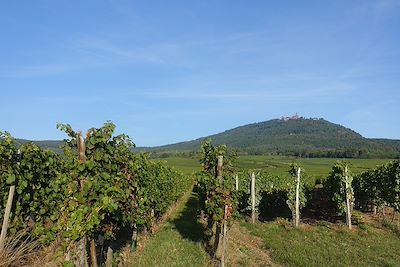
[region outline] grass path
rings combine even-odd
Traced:
[[[208,266],[210,262],[210,258],[203,248],[202,244],[203,236],[203,230],[201,225],[197,220],[196,212],[198,203],[198,198],[196,193],[193,192],[181,201],[161,229],[148,240],[139,255],[133,255],[131,266],[137,267],[164,266]]]
[[[241,225],[236,221],[230,228],[228,234],[227,262],[226,266],[249,266],[253,267],[264,266],[279,267],[279,265],[272,261],[269,251],[265,247],[262,239],[251,234],[249,230]]]
[[[254,235],[262,239],[266,248],[272,252],[271,255],[274,260],[286,266],[302,266],[307,267],[318,266],[358,266],[362,267],[367,266],[400,266],[400,238],[394,233],[376,223],[362,223],[357,227],[356,225],[352,231],[347,230],[345,226],[321,221],[318,225],[304,225],[299,229],[293,229],[289,223],[282,220],[272,222],[252,224],[248,223],[242,223],[242,226],[246,228]]]
[[[206,252],[203,246],[204,237],[202,224],[197,219],[198,195],[194,192],[192,192],[183,198],[171,214],[169,218],[154,235],[149,238],[138,254],[133,254],[131,258],[131,263],[129,266],[137,267],[166,266],[217,266],[215,260],[214,263]],[[279,266],[271,261],[268,250],[265,249],[262,239],[251,235],[249,231],[236,222],[232,226],[229,231],[227,253],[227,259],[226,266]]]
[[[303,224],[301,229],[293,229],[290,223],[283,219],[270,222],[252,224],[245,222],[235,222],[231,227],[228,233],[228,246],[226,266],[302,266],[306,267],[319,266],[399,266],[400,258],[400,237],[364,214],[358,213],[357,223],[352,231],[347,231],[344,225],[320,221],[316,225]],[[197,219],[198,198],[196,192],[190,192],[182,199],[172,211],[168,219],[162,224],[157,232],[148,239],[138,253],[133,254],[129,266],[137,267],[168,266],[194,266],[216,266],[204,249],[203,244],[204,237],[202,224]]]

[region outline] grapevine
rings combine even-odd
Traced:
[[[125,134],[114,136],[115,124],[108,122],[101,127],[89,129],[84,139],[84,160],[78,159],[77,134],[69,124],[58,124],[58,128],[66,133],[68,137],[64,142],[62,156],[29,143],[19,146],[9,133],[0,133],[0,221],[3,216],[9,185],[16,185],[16,192],[10,223],[11,231],[22,229],[28,230],[32,236],[40,238],[44,242],[49,242],[60,236],[65,241],[80,240],[83,236],[93,240],[102,235],[106,240],[112,240],[120,230],[127,229],[143,230],[150,229],[153,225],[166,211],[190,186],[190,180],[164,163],[149,161],[149,154],[143,153],[134,154],[131,150],[135,143]]]

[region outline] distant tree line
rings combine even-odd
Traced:
[[[274,151],[269,150],[264,148],[260,148],[254,147],[255,148],[239,149],[235,151],[237,155],[270,155],[287,156],[303,158],[372,158],[387,158],[400,159],[400,153],[398,152],[377,150],[359,149],[352,148],[346,149],[298,149],[288,150],[278,149]],[[151,158],[185,157],[190,158],[199,158],[199,152],[193,151],[151,151]]]

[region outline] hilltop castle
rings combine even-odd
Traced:
[[[292,120],[296,120],[301,118],[296,111],[295,115],[294,115],[291,117],[286,117],[282,116],[281,119],[281,120],[286,122],[287,121]]]

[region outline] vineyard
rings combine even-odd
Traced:
[[[400,79],[400,0],[312,1],[216,1],[60,0],[2,1],[0,7],[0,104],[0,267],[400,267]]]
[[[58,154],[29,143],[18,146],[9,133],[0,133],[0,219],[3,223],[2,235],[23,235],[22,240],[40,240],[38,247],[45,247],[60,241],[59,254],[64,265],[77,266],[123,266],[129,262],[134,266],[146,255],[146,247],[157,246],[141,242],[153,234],[155,239],[158,235],[155,230],[171,208],[184,197],[189,194],[194,182],[193,192],[188,201],[192,201],[181,221],[172,215],[166,227],[177,244],[182,243],[183,249],[192,245],[178,238],[195,239],[209,256],[209,265],[229,266],[232,255],[230,248],[230,236],[238,223],[249,230],[255,236],[279,239],[279,235],[274,236],[274,228],[268,222],[276,222],[283,227],[288,238],[311,235],[303,229],[321,223],[336,227],[344,224],[346,233],[350,235],[362,230],[364,226],[361,212],[376,214],[380,212],[387,228],[399,233],[397,214],[400,210],[400,161],[392,161],[368,171],[352,174],[350,162],[340,161],[334,163],[329,174],[323,178],[309,174],[303,165],[293,162],[282,176],[257,168],[240,168],[236,163],[236,154],[223,145],[214,146],[209,139],[202,142],[198,166],[202,169],[191,175],[185,175],[159,160],[150,160],[148,153],[133,153],[131,148],[135,146],[131,139],[125,134],[114,136],[115,125],[107,121],[101,128],[90,128],[85,135],[66,124],[56,126],[67,135],[62,148],[64,154]],[[122,245],[128,246],[133,259],[125,262],[116,256],[121,250]],[[286,255],[276,254],[276,258],[286,265],[293,265]],[[207,256],[196,247],[191,247],[193,255],[202,258]],[[306,260],[293,266],[308,266],[315,264]],[[0,244],[0,253],[5,250],[3,238]],[[0,262],[0,266],[10,266],[13,262]],[[361,234],[374,236],[373,231]],[[273,246],[280,243],[269,240]],[[173,235],[174,231],[179,231],[180,235]],[[267,237],[263,235],[267,232],[272,234]],[[282,248],[278,244],[276,250]]]
[[[204,169],[200,173],[198,182],[200,201],[200,213],[205,216],[207,228],[206,233],[208,249],[212,257],[218,261],[221,266],[225,266],[226,253],[227,225],[232,224],[233,219],[248,218],[254,224],[256,220],[265,221],[282,217],[290,217],[294,228],[300,228],[300,214],[303,209],[307,220],[314,219],[336,222],[345,221],[347,229],[352,231],[353,223],[360,224],[360,218],[353,215],[355,207],[366,212],[372,209],[376,212],[376,206],[381,207],[383,217],[388,207],[393,215],[391,223],[395,222],[396,215],[400,210],[400,174],[399,161],[392,161],[375,169],[358,174],[354,176],[350,170],[349,164],[344,161],[337,161],[333,166],[327,178],[320,180],[304,174],[304,168],[294,163],[290,167],[286,176],[275,176],[265,172],[256,170],[246,170],[245,172],[235,169],[233,164],[234,156],[228,152],[225,145],[214,147],[209,140],[202,142],[202,157],[200,161]]]
[[[108,122],[102,127],[89,129],[84,139],[80,132],[76,132],[68,125],[61,124],[57,127],[68,135],[63,147],[64,154],[60,155],[41,149],[30,143],[17,147],[12,137],[6,133],[2,133],[0,147],[0,207],[1,215],[0,220],[5,221],[3,217],[10,187],[15,189],[15,195],[12,202],[12,215],[9,220],[9,233],[16,233],[22,230],[30,233],[33,238],[39,238],[44,244],[48,244],[58,238],[64,240],[65,251],[68,260],[79,266],[84,266],[87,258],[86,247],[90,243],[91,248],[92,266],[97,266],[97,257],[101,258],[105,255],[98,255],[96,248],[100,246],[107,246],[121,233],[125,234],[135,248],[138,234],[152,230],[152,226],[183,193],[192,185],[182,174],[163,164],[150,161],[147,154],[133,154],[130,149],[134,144],[127,135],[112,136],[116,126]]]

